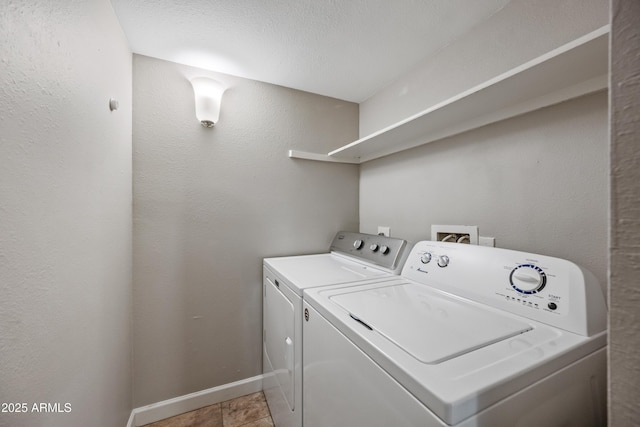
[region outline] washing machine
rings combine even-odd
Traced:
[[[305,290],[303,308],[304,427],[355,426],[495,427],[564,426],[586,427],[606,425],[606,329],[607,309],[602,289],[592,274],[567,260],[510,250],[461,244],[424,241],[414,246],[399,277],[377,282],[357,283]]]
[[[302,423],[302,381],[302,312],[303,290],[344,283],[367,283],[373,280],[377,283],[383,282],[399,275],[410,248],[405,240],[369,234],[341,231],[336,234],[327,253],[263,259],[263,390],[276,427],[300,427]]]

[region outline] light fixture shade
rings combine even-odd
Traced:
[[[191,80],[195,97],[195,104],[196,116],[203,126],[208,127],[212,127],[219,120],[221,98],[226,88],[219,82],[210,78],[204,77],[198,77]]]

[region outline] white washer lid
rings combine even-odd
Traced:
[[[530,325],[455,296],[433,291],[423,285],[405,282],[359,291],[351,288],[342,293],[331,296],[330,299],[359,320],[369,326],[419,361],[428,364],[436,364],[532,329]]]

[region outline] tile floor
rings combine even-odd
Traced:
[[[212,405],[166,419],[145,425],[144,427],[254,427],[272,427],[274,426],[263,392],[258,392],[227,401]]]

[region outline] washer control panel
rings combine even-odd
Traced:
[[[440,267],[443,268],[448,266],[450,261],[449,257],[446,255],[442,255],[436,256],[434,259],[434,255],[430,252],[424,252],[420,257],[420,262],[423,264],[428,264],[433,260],[435,259],[435,263]]]
[[[409,255],[402,272],[402,276],[450,293],[555,326],[586,335],[597,329],[606,330],[606,308],[602,288],[591,273],[567,260],[505,249],[444,242],[423,241],[416,244]]]
[[[383,236],[360,233],[341,231],[336,234],[330,248],[331,252],[336,252],[367,261],[379,266],[392,270],[400,270],[409,252],[409,249],[406,240]]]

